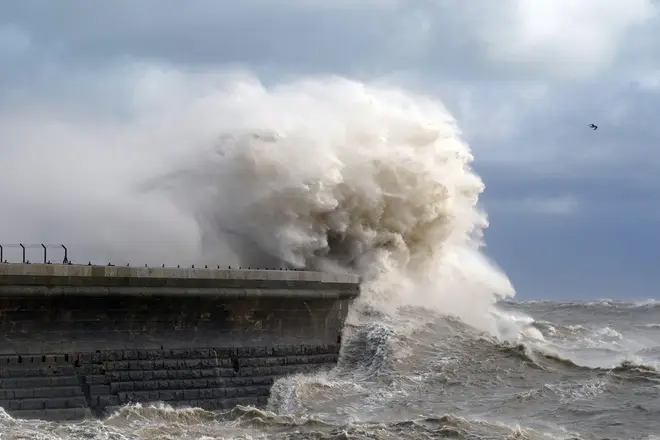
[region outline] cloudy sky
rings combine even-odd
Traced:
[[[147,240],[143,224],[148,223],[150,238],[169,229],[151,218],[144,201],[125,200],[114,185],[155,153],[129,149],[140,135],[116,129],[138,117],[146,127],[161,113],[163,93],[179,96],[211,72],[235,69],[253,72],[265,84],[276,84],[289,78],[322,74],[339,74],[363,81],[386,80],[443,101],[456,118],[475,155],[475,167],[487,185],[483,200],[492,224],[486,233],[487,251],[509,275],[520,298],[660,298],[658,200],[660,153],[660,7],[654,0],[267,0],[215,1],[119,0],[102,2],[21,0],[0,2],[0,189],[0,242],[64,242],[78,244],[82,252],[103,259],[137,243],[158,252],[171,252],[187,240],[185,220],[178,220],[179,237]],[[120,158],[126,165],[103,173],[103,165]],[[595,133],[587,127],[593,121],[601,127]]]

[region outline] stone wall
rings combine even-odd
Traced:
[[[219,409],[241,404],[262,405],[266,403],[272,383],[281,376],[330,368],[336,364],[341,342],[340,334],[351,299],[357,295],[357,284],[335,279],[335,285],[343,288],[332,291],[331,284],[320,280],[283,280],[269,274],[276,285],[273,291],[264,286],[244,288],[242,294],[231,291],[225,296],[225,290],[239,287],[220,287],[202,279],[216,294],[193,295],[188,292],[194,285],[176,287],[176,281],[162,283],[163,277],[155,277],[157,285],[141,286],[132,277],[120,277],[123,281],[110,281],[118,288],[134,287],[137,291],[117,294],[93,289],[104,285],[103,279],[92,285],[82,285],[72,276],[57,276],[49,283],[39,284],[29,280],[21,284],[14,274],[0,272],[0,405],[14,416],[57,420],[77,419],[86,415],[102,416],[114,407],[133,402],[165,402],[172,405]],[[232,278],[215,278],[223,283]],[[165,291],[159,295],[159,283]],[[288,282],[288,287],[276,283]]]
[[[50,355],[24,355],[0,356],[0,404],[8,413],[18,417],[32,418],[32,417],[51,420],[69,420],[81,418],[91,414],[85,395],[75,368],[69,356],[61,355]]]
[[[211,410],[230,408],[238,404],[260,406],[267,404],[271,385],[279,378],[296,373],[309,373],[330,369],[337,363],[339,346],[298,345],[289,346],[222,348],[198,348],[171,350],[108,350],[91,353],[77,353],[73,355],[15,356],[0,357],[0,406],[15,417],[48,420],[75,420],[92,415],[103,416],[122,405],[133,403],[163,402],[175,406],[190,406]]]

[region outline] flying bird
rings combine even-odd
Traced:
[[[592,123],[593,124],[591,124],[588,126],[594,130],[597,130],[598,128],[598,126]]]

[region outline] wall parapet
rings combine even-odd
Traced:
[[[350,274],[332,274],[314,271],[294,270],[240,269],[190,268],[150,267],[135,267],[92,265],[45,264],[0,263],[0,276],[18,275],[25,276],[89,277],[110,279],[115,278],[166,279],[221,280],[259,280],[306,281],[322,283],[341,283],[354,284],[359,283],[359,276]]]
[[[295,271],[243,269],[167,268],[42,264],[8,264],[0,264],[0,294],[27,295],[46,295],[50,294],[73,295],[157,295],[168,296],[185,295],[222,296],[230,298],[259,297],[340,298],[344,299],[355,298],[359,293],[359,276],[353,275],[331,274],[307,271]]]

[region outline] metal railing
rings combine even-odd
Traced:
[[[48,249],[63,249],[63,259],[61,264],[66,264],[71,265],[73,264],[68,255],[68,248],[63,244],[31,244],[19,243],[17,244],[0,244],[0,263],[9,263],[5,259],[4,251],[7,249],[21,249],[21,260],[23,264],[29,264],[31,263],[27,256],[27,249],[42,249],[43,264],[52,264],[48,257]],[[197,268],[211,269],[248,270],[256,269],[261,270],[303,271],[306,270],[301,268],[281,267],[249,267],[216,265],[216,264],[211,265],[205,264],[202,266],[197,266]],[[195,264],[188,266],[176,265],[176,268],[188,267],[192,268],[196,268]],[[162,268],[170,267],[174,269],[174,266],[168,266],[162,263]],[[102,265],[112,266],[116,266],[111,262]],[[90,261],[85,265],[97,265]],[[144,267],[158,267],[145,264]],[[124,265],[130,267],[130,262]],[[85,263],[76,263],[80,265]]]
[[[26,249],[43,249],[43,263],[46,264],[49,262],[48,257],[48,249],[63,249],[64,255],[63,259],[62,264],[69,264],[68,254],[68,250],[66,246],[62,244],[29,244],[19,243],[17,244],[0,244],[0,262],[6,262],[4,258],[4,250],[10,248],[20,248],[22,252],[22,263],[28,263],[29,261],[26,257]]]

